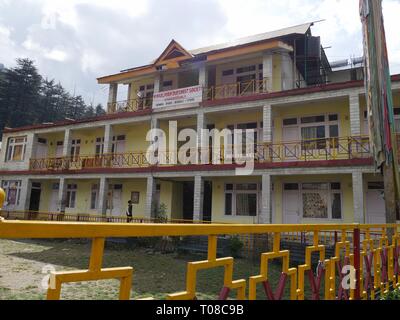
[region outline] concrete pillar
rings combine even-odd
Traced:
[[[271,175],[269,174],[263,174],[262,177],[262,206],[261,211],[259,215],[259,223],[262,224],[268,224],[272,223],[271,191]]]
[[[350,120],[351,136],[356,137],[361,135],[361,126],[360,109],[359,96],[357,93],[353,93],[349,95]]]
[[[31,190],[31,186],[32,184],[30,180],[26,178],[22,178],[24,179],[21,179],[21,183],[20,196],[19,205],[17,206],[17,210],[24,211],[30,210],[29,209],[30,200]]]
[[[101,177],[100,180],[99,189],[98,202],[99,200],[98,207],[98,213],[102,215],[106,215],[107,205],[108,185],[108,181],[105,177]]]
[[[67,186],[67,182],[65,178],[60,178],[59,184],[59,188],[58,201],[59,210],[61,213],[65,213],[66,204]]]
[[[107,111],[108,113],[112,113],[116,111],[116,108],[115,103],[117,102],[118,84],[116,83],[112,83],[109,85],[109,89],[108,106]]]
[[[193,217],[193,221],[202,221],[203,219],[203,210],[204,190],[204,180],[200,175],[196,175],[195,177],[194,184],[194,200]]]
[[[104,141],[104,149],[103,153],[106,154],[110,154],[112,151],[113,133],[113,130],[112,125],[108,124],[106,126],[105,124]]]
[[[155,76],[154,83],[154,93],[158,93],[162,91],[162,87],[163,77],[161,73],[159,73]]]
[[[271,92],[273,89],[272,83],[273,77],[273,53],[271,52],[267,52],[263,53],[263,79],[266,80],[266,88],[267,92]]]
[[[269,104],[265,105],[264,104],[263,111],[263,142],[266,143],[272,143],[272,106]]]
[[[352,173],[352,177],[353,197],[353,201],[354,219],[354,223],[364,223],[365,221],[364,208],[364,190],[363,177],[362,172],[358,171]]]
[[[208,77],[207,68],[205,64],[202,64],[199,69],[199,85],[204,88],[207,88],[208,86]]]
[[[145,214],[144,218],[152,218],[153,216],[153,211],[154,203],[153,201],[155,197],[156,189],[156,179],[152,176],[151,176],[147,178],[147,186],[146,199]]]
[[[68,157],[70,154],[71,147],[72,141],[72,133],[71,129],[66,129],[65,132],[64,136],[63,149],[63,157]]]

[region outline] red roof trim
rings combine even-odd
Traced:
[[[164,166],[160,167],[156,166],[152,167],[136,168],[99,168],[76,170],[62,170],[53,171],[49,170],[37,171],[28,170],[24,171],[0,171],[0,175],[51,175],[74,174],[83,174],[132,173],[166,172],[177,172],[209,171],[230,170],[243,167],[235,164],[229,164],[225,165],[197,165],[175,166]],[[255,163],[255,170],[270,169],[293,168],[306,168],[329,167],[367,166],[373,165],[373,158],[362,158],[358,159],[334,160],[312,161],[303,161],[274,163]]]
[[[364,85],[364,81],[351,81],[347,82],[330,84],[314,87],[297,89],[271,93],[258,94],[249,96],[223,99],[212,101],[206,101],[201,104],[204,107],[209,107],[222,105],[271,99],[281,97],[293,96],[319,92],[361,87]],[[37,129],[49,128],[69,125],[116,119],[122,119],[126,118],[144,116],[152,113],[152,109],[147,109],[142,111],[132,112],[124,112],[104,115],[102,116],[74,121],[64,121],[48,125],[41,124],[28,126],[17,128],[4,129],[3,133],[9,133]],[[400,81],[400,74],[391,76],[393,82],[397,82]]]

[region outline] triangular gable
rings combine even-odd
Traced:
[[[154,64],[157,65],[163,64],[164,61],[168,61],[168,62],[172,60],[179,61],[193,58],[193,55],[183,48],[179,43],[174,40],[172,40],[160,56],[155,62]]]

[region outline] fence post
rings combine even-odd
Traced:
[[[353,246],[354,262],[354,266],[356,275],[356,279],[355,284],[356,285],[354,293],[354,299],[356,300],[360,300],[361,296],[360,287],[360,281],[361,277],[360,272],[360,229],[358,225],[353,231]]]

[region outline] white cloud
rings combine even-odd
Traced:
[[[278,29],[315,20],[326,19],[312,28],[314,35],[320,35],[323,46],[331,46],[327,53],[330,60],[342,59],[362,54],[362,45],[361,24],[358,11],[359,0],[246,0],[169,0],[168,4],[157,0],[20,0],[0,0],[0,27],[0,62],[12,67],[14,58],[29,57],[35,60],[41,72],[46,76],[59,80],[69,89],[76,87],[89,101],[94,97],[105,104],[107,91],[96,83],[97,77],[116,72],[122,69],[145,64],[157,57],[172,38],[176,40],[188,49],[224,42],[240,37]],[[400,8],[400,0],[383,0],[390,63],[392,73],[400,73],[400,38],[398,34],[398,15]]]

